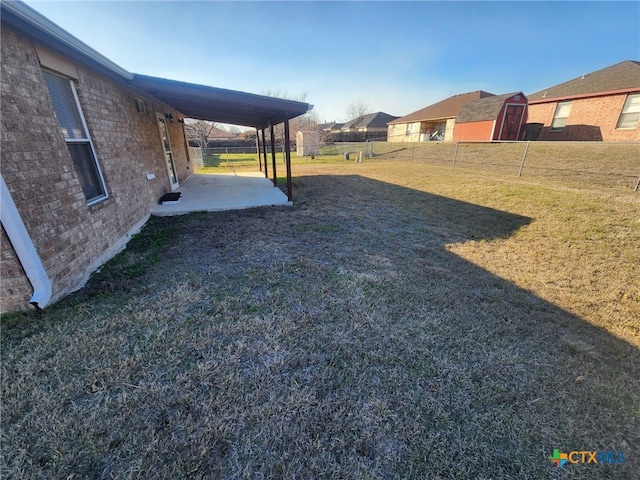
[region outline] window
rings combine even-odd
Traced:
[[[61,132],[64,137],[76,171],[79,177],[88,206],[94,204],[108,197],[99,165],[95,156],[93,147],[79,103],[76,91],[72,81],[68,79],[43,70],[43,74],[57,119],[60,126]]]
[[[136,98],[135,99],[135,104],[137,112],[138,112],[142,114],[148,114],[148,110],[146,104],[143,100]]]
[[[616,128],[621,129],[636,129],[640,119],[640,94],[632,94],[628,95],[619,118]]]
[[[559,102],[556,108],[551,126],[551,130],[556,130],[558,131],[563,130],[566,125],[567,121],[571,108],[571,101],[566,102]]]

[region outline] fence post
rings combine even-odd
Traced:
[[[520,169],[519,167],[518,177],[521,177],[522,172],[524,165],[527,153],[529,147],[530,141],[527,141],[527,143],[524,152],[521,162]]]
[[[459,142],[456,142],[456,144],[454,154],[453,164],[452,168],[455,168],[457,156],[458,150]]]
[[[640,177],[639,177],[634,188],[634,191],[638,191],[638,189],[640,185]]]
[[[226,149],[226,153],[227,167],[229,166],[229,157],[228,146]]]

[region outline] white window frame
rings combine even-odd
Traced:
[[[640,93],[635,93],[627,95],[627,96],[616,125],[616,129],[621,130],[633,130],[637,129],[640,122],[640,109],[637,111],[629,111],[633,105],[631,105],[635,100],[636,104],[634,107],[636,108],[640,107]],[[625,117],[631,115],[637,115],[637,118],[635,122],[635,126],[631,127],[627,126],[620,126],[625,121]]]
[[[96,169],[99,185],[103,194],[87,200],[87,206],[91,206],[106,200],[109,196],[103,174],[95,150],[91,137],[78,96],[74,81],[67,77],[50,70],[43,70],[43,73],[58,77],[69,82],[81,124],[84,131],[85,138],[69,138],[65,136],[64,139],[66,144],[88,144],[93,163]]]
[[[566,126],[571,111],[572,101],[564,101],[562,102],[558,102],[556,106],[551,124],[551,131],[562,131]],[[567,105],[569,106],[566,116],[559,117],[559,114],[561,110],[561,106],[562,107]],[[560,119],[565,121],[560,126],[556,126],[556,122]]]

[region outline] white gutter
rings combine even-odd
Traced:
[[[33,297],[28,301],[38,309],[46,307],[52,297],[52,285],[39,256],[22,220],[3,178],[0,173],[0,220],[6,232],[28,278],[33,287]]]

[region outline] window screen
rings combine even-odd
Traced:
[[[633,129],[637,128],[640,118],[640,94],[631,94],[633,95],[628,95],[624,105],[616,128],[625,129]]]
[[[567,102],[562,102],[558,103],[551,126],[552,129],[557,130],[562,130],[566,125],[571,108],[571,101]]]
[[[88,133],[86,130],[79,104],[76,99],[72,82],[68,79],[43,70],[43,75],[48,89],[54,111],[71,156],[75,170],[80,180],[82,190],[89,205],[107,197],[106,190]]]

